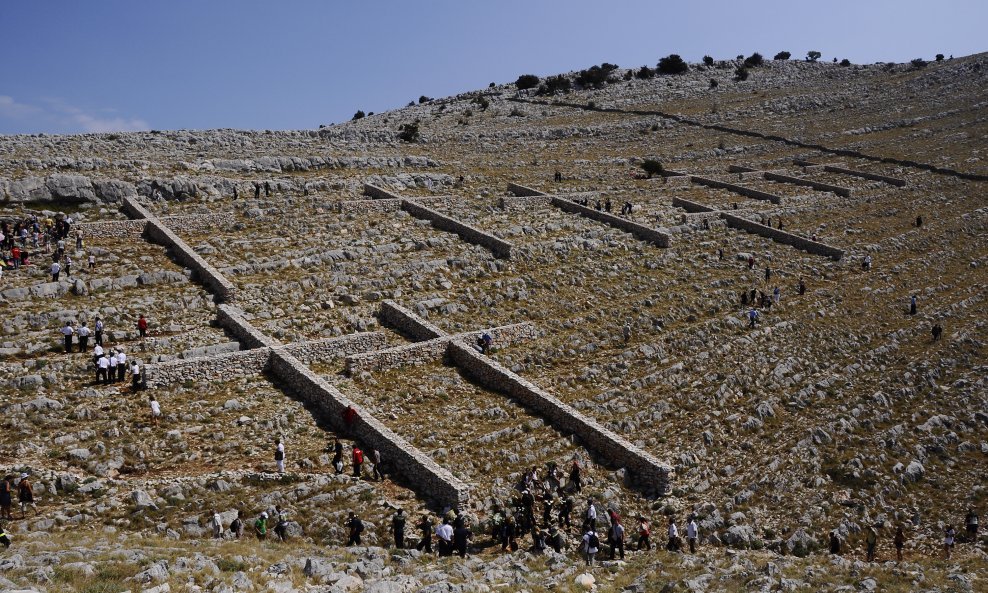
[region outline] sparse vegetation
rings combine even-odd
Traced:
[[[516,87],[520,90],[535,88],[539,85],[540,79],[538,76],[531,74],[523,74],[518,77],[515,82]]]
[[[912,69],[916,70],[924,68],[929,64],[923,59],[921,58],[917,58],[910,61]]]
[[[578,73],[574,82],[582,87],[587,88],[601,88],[606,84],[613,81],[612,72],[618,68],[616,64],[604,63],[599,66],[595,65]]]
[[[418,104],[423,104],[428,102],[432,100],[432,99],[424,95],[421,95],[418,100]]]
[[[650,179],[655,175],[661,175],[664,170],[663,165],[659,161],[652,159],[647,159],[642,162],[641,167]]]
[[[707,55],[705,55],[702,60],[704,65],[708,67],[709,67],[713,66],[714,62],[714,60],[711,56]]]
[[[352,121],[358,120],[363,118],[367,115],[362,110],[358,110],[352,117]]]
[[[791,56],[791,53],[787,51],[781,51],[775,55],[773,59],[777,61],[782,61],[789,60]]]
[[[543,83],[539,86],[536,94],[541,95],[554,95],[560,93],[567,93],[571,91],[572,84],[569,78],[564,75],[556,75],[545,79]]]
[[[749,78],[750,74],[748,68],[743,65],[737,67],[735,71],[734,76],[735,81],[745,81]]]
[[[810,62],[816,62],[822,55],[820,51],[812,50],[807,52],[806,60]]]
[[[760,66],[764,63],[764,59],[762,55],[755,51],[752,55],[745,59],[743,63],[746,68],[752,68]]]
[[[642,79],[650,79],[654,77],[656,73],[655,71],[647,66],[643,66],[635,72],[635,77]]]
[[[672,54],[660,59],[657,66],[658,73],[665,75],[672,75],[684,73],[688,71],[688,65],[678,54]]]
[[[851,64],[850,60],[846,58],[845,58],[841,60],[840,65],[840,66],[845,67],[849,67]]]
[[[400,125],[398,135],[399,139],[405,142],[414,143],[419,141],[420,137],[419,120],[416,120],[411,123],[405,123]]]
[[[938,62],[940,62],[944,60],[945,58],[944,54],[940,53],[938,53],[937,55],[936,53],[935,60]]]

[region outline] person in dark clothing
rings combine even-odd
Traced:
[[[336,474],[343,474],[343,446],[338,438],[334,438],[334,442],[332,448],[334,455],[332,462],[333,467],[335,468]]]
[[[521,502],[523,510],[524,522],[521,526],[521,530],[525,531],[531,528],[535,524],[534,517],[534,497],[529,490],[525,489],[522,493],[521,498]]]
[[[979,517],[973,508],[969,508],[965,520],[966,531],[967,535],[972,541],[976,541],[979,527]]]
[[[939,341],[941,337],[943,330],[942,326],[939,324],[935,324],[931,330],[933,341]]]
[[[578,461],[574,460],[571,469],[568,482],[572,491],[579,492],[582,488],[581,473],[581,469]]]
[[[830,554],[837,555],[841,555],[841,541],[837,531],[835,530],[830,532],[829,541],[829,548]]]
[[[562,550],[566,547],[565,537],[562,532],[557,529],[556,526],[551,526],[549,532],[548,543],[556,553],[562,553]]]
[[[257,199],[260,197],[260,186],[259,184],[255,182],[254,185],[254,198]]]
[[[909,314],[912,315],[916,315],[917,311],[917,296],[913,295],[910,300],[910,307]]]
[[[467,552],[468,542],[472,537],[472,532],[464,525],[454,528],[453,537],[453,545],[456,552],[461,558],[465,558]]]
[[[741,302],[742,306],[747,306],[749,302],[748,295],[747,291],[742,291],[741,296]]]
[[[356,516],[354,512],[350,512],[346,525],[348,529],[348,539],[346,544],[347,546],[354,545],[359,546],[361,543],[361,534],[364,529],[363,523],[358,516]]]
[[[265,182],[264,186],[265,192],[265,196],[269,198],[271,190],[270,182]]]
[[[404,535],[406,520],[402,509],[398,509],[392,519],[392,529],[394,540],[395,548],[400,549],[404,549]]]
[[[433,553],[432,542],[432,536],[433,530],[431,521],[426,514],[416,526],[420,531],[422,535],[416,547],[418,551],[424,551],[429,553]]]
[[[609,213],[611,212],[612,208],[612,204],[610,198],[607,198],[604,203],[604,210]]]
[[[574,506],[574,500],[572,496],[567,496],[559,507],[558,520],[559,525],[567,530],[571,529],[571,516]]]
[[[765,273],[764,275],[765,281],[769,281],[771,277],[771,269],[768,267],[765,268]]]
[[[804,295],[806,290],[805,280],[801,277],[799,280],[798,289],[798,294],[800,295]]]
[[[916,217],[916,221],[915,225],[917,228],[921,227],[923,223],[923,219],[921,215]]]

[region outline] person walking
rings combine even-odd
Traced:
[[[878,536],[876,528],[872,525],[867,528],[866,537],[866,562],[875,562]]]
[[[137,323],[137,327],[140,337],[142,341],[146,338],[148,326],[148,322],[143,314],[141,314]]]
[[[238,509],[237,512],[237,516],[231,524],[230,530],[236,539],[241,539],[243,534],[244,526],[244,522],[242,516],[242,511]]]
[[[841,555],[841,542],[840,537],[838,531],[835,529],[830,532],[829,537],[829,550],[830,554],[835,555]]]
[[[110,359],[104,351],[97,361],[97,384],[101,378],[104,385],[110,384],[109,377]]]
[[[406,519],[402,509],[398,509],[392,519],[392,530],[395,548],[400,549],[404,549],[404,538],[406,522]]]
[[[596,530],[597,516],[597,511],[595,507],[593,498],[589,496],[587,510],[585,514],[584,527],[585,530]]]
[[[276,524],[274,530],[275,533],[281,542],[286,542],[288,537],[287,528],[288,524],[286,511],[281,508],[280,505],[276,505],[275,510],[275,520]]]
[[[373,468],[372,469],[372,479],[379,481],[383,479],[383,475],[381,471],[381,456],[379,450],[376,448],[372,448],[371,452]]]
[[[945,559],[948,560],[950,559],[951,553],[954,546],[956,533],[953,527],[948,525],[945,531],[944,542],[944,549]]]
[[[453,529],[453,547],[456,553],[462,558],[466,557],[469,541],[472,537],[472,531],[464,524],[460,524]]]
[[[623,527],[619,521],[613,521],[610,527],[608,536],[610,541],[610,560],[615,560],[615,553],[618,552],[621,560],[624,560],[624,540],[625,532]]]
[[[678,551],[680,547],[678,530],[674,518],[670,517],[668,525],[668,542],[666,548],[669,551]]]
[[[11,511],[12,504],[13,484],[13,477],[7,474],[0,482],[0,520],[5,519],[11,520],[13,519]]]
[[[698,526],[695,519],[695,516],[691,516],[687,525],[687,539],[691,555],[696,553],[696,547],[698,539]]]
[[[363,452],[355,442],[352,446],[353,477],[357,478],[361,478],[361,467],[364,461],[364,457]]]
[[[343,474],[343,446],[339,441],[338,437],[334,437],[334,442],[332,447],[334,452],[334,456],[332,462],[333,467],[335,468],[336,474]]]
[[[0,544],[4,545],[5,549],[9,548],[11,544],[11,541],[2,524],[0,524]]]
[[[213,509],[211,521],[212,535],[214,539],[218,539],[222,538],[223,529],[222,518],[217,510]]]
[[[643,515],[639,515],[638,520],[638,533],[639,537],[637,547],[637,551],[641,551],[644,547],[645,550],[651,550],[650,535],[650,525]]]
[[[902,525],[897,526],[897,527],[893,542],[896,550],[896,558],[898,562],[901,562],[903,558],[903,549],[906,539]]]
[[[87,326],[86,322],[82,322],[80,327],[78,331],[78,352],[82,353],[86,351],[88,347],[88,342],[90,331]]]
[[[274,458],[276,462],[277,471],[279,474],[284,473],[285,463],[284,465],[285,455],[285,450],[283,442],[280,436],[276,441],[276,449],[275,453]]]
[[[909,315],[916,315],[917,311],[917,295],[912,295],[910,299],[910,304]]]
[[[259,541],[263,541],[266,539],[267,531],[267,522],[268,516],[267,512],[262,512],[255,521],[253,527],[255,535]]]
[[[583,537],[583,547],[585,555],[586,565],[592,568],[595,557],[599,550],[599,537],[594,529],[588,529]]]
[[[56,261],[54,261],[51,266],[50,270],[52,278],[52,282],[58,282],[61,269],[61,265]]]
[[[72,343],[72,337],[75,332],[70,321],[67,321],[65,325],[61,330],[62,335],[63,333],[64,349],[65,353],[71,353]]]
[[[452,556],[453,552],[453,529],[447,518],[444,518],[441,524],[435,528],[435,534],[437,539],[438,557]]]
[[[579,492],[582,488],[582,470],[578,461],[579,460],[573,460],[568,481],[568,485],[572,491]]]
[[[428,514],[425,514],[416,526],[419,530],[421,534],[420,539],[416,546],[416,550],[420,551],[424,551],[430,554],[433,554],[432,541],[432,535],[433,531],[432,527],[432,523]]]
[[[141,387],[142,381],[141,368],[139,364],[136,359],[131,363],[132,387],[133,391],[138,391]]]
[[[95,319],[94,330],[94,341],[97,346],[102,346],[103,344],[104,323],[98,315]]]
[[[107,383],[116,382],[117,378],[116,372],[118,361],[118,352],[115,348],[109,358],[109,364],[107,368]]]
[[[17,488],[19,501],[22,514],[22,519],[26,517],[26,511],[28,506],[32,507],[37,517],[38,512],[34,496],[33,487],[29,480],[28,473],[22,473]]]
[[[116,373],[118,382],[125,382],[125,377],[127,365],[126,366],[127,357],[125,353],[122,348],[117,349],[117,354]],[[112,368],[111,371],[112,374]]]
[[[159,403],[156,399],[154,395],[149,395],[150,415],[150,423],[152,426],[156,426],[161,415],[161,409]]]
[[[973,508],[969,508],[965,520],[966,532],[967,536],[972,542],[976,542],[979,526],[979,517]]]
[[[345,525],[348,529],[348,537],[346,545],[349,546],[359,546],[361,543],[361,535],[364,529],[364,525],[358,516],[351,510]]]

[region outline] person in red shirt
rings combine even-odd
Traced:
[[[137,325],[140,337],[143,339],[146,337],[147,333],[148,324],[146,319],[144,315],[140,315]]]
[[[353,476],[357,478],[361,478],[361,466],[364,460],[364,456],[362,450],[354,443],[352,450],[353,472]]]

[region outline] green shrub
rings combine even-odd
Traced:
[[[613,81],[612,72],[618,68],[615,64],[604,63],[599,66],[591,66],[590,68],[580,71],[574,81],[583,88],[602,88],[605,84]]]
[[[935,59],[938,63],[939,62],[944,60],[944,54],[940,53],[938,53],[937,55],[936,53]]]
[[[718,81],[715,79],[711,78],[709,81],[709,88],[714,89],[712,88],[717,88],[719,85]]]
[[[840,66],[844,67],[848,67],[852,64],[851,63],[849,59],[846,58],[842,60],[841,59]]]
[[[428,102],[432,100],[432,99],[424,95],[423,95],[419,97],[418,102],[419,104],[423,104]]]
[[[913,69],[919,69],[927,67],[927,62],[921,58],[917,58],[910,61]]]
[[[420,137],[419,120],[416,120],[415,122],[403,124],[399,128],[398,138],[403,141],[411,143],[418,142]]]
[[[658,73],[667,75],[676,74],[681,74],[688,71],[688,66],[684,60],[677,54],[672,54],[666,57],[661,58],[657,66]]]
[[[364,118],[366,115],[363,110],[359,110],[352,116],[352,121]]]
[[[641,168],[645,171],[649,179],[654,175],[661,175],[664,170],[663,166],[660,162],[653,159],[647,159],[641,164]]]
[[[749,72],[747,68],[743,65],[736,68],[735,73],[735,81],[746,81],[749,77]]]
[[[704,65],[708,67],[713,66],[714,62],[714,60],[711,56],[707,55],[705,55],[702,60]]]
[[[647,66],[643,66],[635,72],[635,77],[642,79],[650,79],[655,76],[656,72]]]
[[[481,110],[485,110],[490,106],[490,101],[485,97],[481,95],[474,98],[471,102],[479,106]]]
[[[515,83],[519,90],[524,90],[537,87],[539,84],[540,80],[538,76],[530,74],[525,74],[518,77]]]
[[[744,60],[744,67],[751,68],[760,66],[763,64],[764,60],[763,56],[758,52],[754,52],[753,54]]]
[[[539,95],[554,95],[560,92],[567,93],[571,90],[571,82],[569,78],[563,75],[557,75],[546,79],[538,88],[537,93]]]
[[[791,55],[791,53],[786,51],[783,51],[778,53],[774,56],[774,60],[782,60],[782,61],[790,59]]]
[[[821,52],[815,50],[807,51],[807,56],[806,61],[815,62],[822,56]]]

